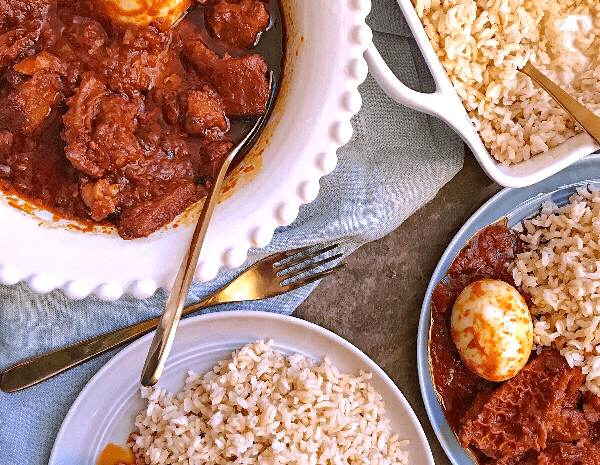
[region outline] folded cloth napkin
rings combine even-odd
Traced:
[[[322,179],[320,194],[314,202],[301,208],[298,218],[288,227],[279,228],[268,246],[260,250],[252,250],[245,265],[236,270],[221,269],[215,280],[203,284],[195,283],[190,292],[190,301],[206,296],[229,281],[250,264],[273,252],[322,242],[337,241],[346,255],[365,243],[384,236],[435,195],[439,188],[452,178],[462,166],[464,147],[458,136],[441,121],[401,106],[387,97],[370,76],[360,87],[364,107],[353,119],[354,133],[352,140],[338,151],[338,166],[334,172]],[[161,289],[148,299],[138,300],[125,296],[115,302],[107,303],[93,297],[71,302],[60,290],[37,296],[23,283],[13,286],[0,286],[0,370],[25,358],[158,315],[162,312],[168,294]],[[113,351],[44,383],[14,394],[0,393],[0,465],[20,463],[35,465],[48,463],[54,439],[69,408],[85,384],[115,352]],[[368,21],[374,31],[374,42],[391,67],[406,84],[417,90],[432,91],[433,82],[395,0],[374,0]],[[312,285],[273,299],[222,306],[218,310],[244,309],[269,311],[290,314],[313,289]]]

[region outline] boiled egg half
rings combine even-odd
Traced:
[[[192,0],[101,0],[112,20],[117,22],[142,26],[161,20],[161,21],[170,26],[178,22],[190,5]]]
[[[483,279],[469,285],[461,292],[453,306],[451,318],[451,336],[465,365],[476,374],[490,381],[503,381],[516,375],[528,361],[533,346],[533,328],[531,316],[525,300],[513,286],[501,280]]]

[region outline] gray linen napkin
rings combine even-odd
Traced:
[[[400,106],[387,97],[370,76],[360,87],[364,105],[353,121],[355,132],[351,142],[338,151],[339,163],[334,172],[322,179],[320,194],[314,202],[301,208],[299,216],[292,225],[277,230],[271,243],[262,250],[253,250],[244,266],[237,270],[222,269],[212,283],[194,284],[190,294],[190,302],[209,294],[230,280],[251,263],[273,252],[326,241],[338,241],[345,254],[392,231],[417,209],[432,198],[440,188],[456,174],[462,165],[464,148],[461,140],[441,121]],[[143,302],[127,296],[109,304],[93,297],[71,302],[60,290],[42,296],[32,293],[23,283],[13,286],[0,286],[0,370],[33,355],[149,318],[160,314],[166,300],[166,291],[160,290]],[[19,463],[34,465],[47,463],[55,436],[66,413],[85,384],[114,353],[114,351],[44,383],[15,394],[0,393],[0,465]],[[433,81],[396,3],[392,0],[373,0],[372,12],[368,20],[374,31],[374,41],[392,68],[406,84],[417,90],[432,91]],[[221,306],[218,310],[240,309],[269,311],[290,314],[315,287],[307,287],[267,301]]]

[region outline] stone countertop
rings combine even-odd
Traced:
[[[414,410],[424,429],[437,465],[449,465],[450,463],[437,439],[429,422],[419,388],[417,365],[417,332],[421,306],[431,275],[448,244],[466,220],[486,201],[502,188],[486,176],[471,153],[467,149],[463,169],[445,186],[440,190],[434,199],[414,214],[393,232],[379,240],[366,244],[345,259],[346,268],[323,280],[293,315],[315,323],[336,333],[363,351],[383,369],[398,386]]]

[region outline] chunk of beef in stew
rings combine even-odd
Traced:
[[[62,217],[115,225],[121,236],[127,239],[146,236],[173,220],[181,212],[204,196],[221,162],[239,136],[234,130],[233,118],[264,115],[269,93],[266,62],[262,55],[248,51],[271,23],[271,14],[280,8],[276,1],[244,0],[240,2],[196,1],[180,22],[171,28],[159,23],[140,27],[115,23],[103,13],[97,0],[68,1],[64,0],[0,0],[0,150],[0,185],[4,191],[22,196]]]
[[[579,409],[581,397],[580,389],[585,380],[580,367],[571,368],[557,351],[547,350],[532,360],[514,377],[503,383],[481,403],[475,402],[467,412],[465,423],[459,436],[464,447],[472,445],[499,463],[509,463],[530,451],[553,456],[552,447],[565,447],[570,446],[588,437],[592,425],[587,419],[583,411]],[[546,449],[551,445],[551,450]]]
[[[196,40],[185,44],[184,54],[195,67],[197,71],[216,91],[224,100],[226,114],[232,116],[254,116],[264,114],[269,93],[269,85],[266,77],[267,65],[263,57],[257,54],[249,54],[242,57],[233,57],[227,54],[222,58],[218,57],[215,53],[208,49],[202,41]]]
[[[34,53],[36,43],[40,37],[42,27],[46,21],[52,2],[51,0],[23,1],[0,0],[0,69],[10,65],[20,58],[24,58]]]
[[[267,28],[270,22],[270,18],[263,2],[258,0],[243,0],[238,3],[231,3],[223,0],[206,10],[206,21],[208,28],[212,35],[230,45],[237,46],[243,48],[249,48],[253,46],[257,40],[261,32]]]

